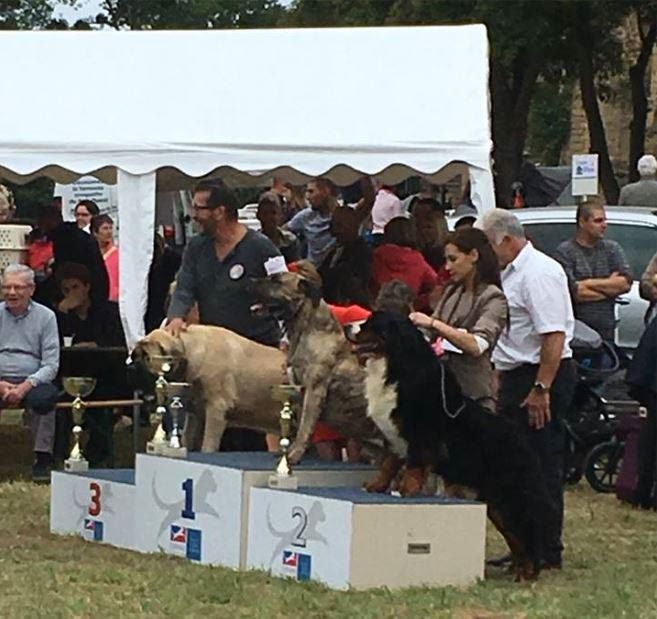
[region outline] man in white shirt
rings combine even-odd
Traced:
[[[543,555],[545,568],[561,568],[563,509],[563,456],[565,441],[562,421],[572,404],[576,378],[576,372],[569,343],[573,336],[574,318],[566,274],[556,261],[534,248],[525,237],[522,225],[511,212],[500,209],[493,209],[486,212],[476,223],[487,235],[500,264],[502,285],[509,307],[509,324],[498,340],[492,359],[499,376],[498,413],[519,423],[539,458],[554,511],[545,515],[545,529]]]

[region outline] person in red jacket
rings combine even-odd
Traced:
[[[422,255],[416,248],[414,230],[412,222],[404,217],[395,217],[387,223],[384,230],[384,244],[374,250],[373,257],[371,287],[372,296],[375,298],[383,284],[393,280],[401,281],[407,284],[417,296],[414,307],[420,312],[421,308],[430,309],[433,305],[432,300],[441,289],[435,290],[444,283]]]

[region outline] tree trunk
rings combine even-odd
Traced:
[[[496,204],[499,208],[509,207],[511,200],[511,184],[519,179],[520,170],[523,162],[523,154],[527,133],[528,117],[532,94],[539,74],[539,63],[525,56],[524,63],[518,63],[520,69],[514,72],[511,86],[508,82],[508,71],[497,61],[491,59],[490,87],[492,107],[492,136],[494,147],[493,155],[494,161]]]
[[[600,111],[595,84],[595,74],[593,65],[591,33],[587,30],[588,16],[578,15],[576,20],[575,33],[575,41],[579,73],[579,79],[582,101],[587,120],[590,145],[590,152],[599,154],[599,178],[607,204],[617,205],[620,191],[609,155],[605,130]]]
[[[648,106],[645,79],[646,70],[657,36],[657,16],[653,16],[648,32],[642,36],[641,48],[635,64],[630,67],[629,72],[633,113],[630,125],[629,166],[629,177],[630,183],[638,180],[637,162],[644,152]],[[641,34],[641,16],[637,9],[636,15],[638,22],[639,31]]]

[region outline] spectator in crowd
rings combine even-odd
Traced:
[[[60,349],[56,318],[51,310],[31,300],[36,286],[33,271],[25,265],[13,264],[7,266],[4,272],[2,284],[4,302],[0,303],[0,408],[24,406],[30,416],[34,439],[35,459],[32,472],[34,481],[49,481],[55,432],[55,406],[59,392],[54,383],[58,370]]]
[[[114,242],[114,223],[111,217],[106,214],[101,214],[93,217],[91,221],[91,230],[98,244],[107,270],[109,281],[109,300],[115,302],[119,302],[119,248]]]
[[[221,180],[206,180],[199,183],[193,190],[193,218],[203,233],[190,240],[183,255],[182,265],[177,277],[176,286],[168,312],[167,330],[175,337],[186,329],[185,317],[194,304],[198,304],[200,323],[225,327],[243,336],[266,345],[278,347],[280,338],[279,326],[274,317],[253,315],[250,308],[255,302],[249,283],[251,279],[267,276],[265,261],[282,256],[269,238],[238,223],[238,202],[234,193]],[[222,445],[225,449],[232,440],[231,446],[240,450],[265,449],[264,435],[250,431],[229,429]]]
[[[99,208],[93,200],[84,199],[77,203],[74,210],[74,214],[77,226],[84,231],[91,234],[91,219],[99,214]]]
[[[160,327],[166,316],[166,304],[172,282],[174,281],[181,264],[181,258],[179,254],[167,245],[164,239],[160,234],[156,233],[154,239],[153,257],[148,278],[148,297],[145,324],[146,333]]]
[[[640,282],[640,296],[649,302],[649,306],[645,316],[645,321],[647,325],[657,314],[656,310],[657,306],[657,252],[651,259],[642,276]]]
[[[118,303],[111,301],[94,302],[91,297],[91,275],[89,269],[79,263],[65,263],[57,272],[57,281],[62,299],[57,306],[57,316],[62,337],[72,337],[72,345],[113,346],[121,347],[126,344],[119,313]]]
[[[532,246],[526,239],[522,225],[514,214],[502,209],[490,209],[476,223],[487,235],[502,271],[501,276],[502,288],[510,308],[509,327],[503,330],[493,351],[492,359],[499,376],[499,385],[497,409],[500,414],[515,421],[532,446],[541,464],[552,508],[545,516],[544,568],[561,568],[562,553],[564,454],[565,440],[562,423],[563,418],[571,406],[576,382],[576,372],[569,343],[573,336],[574,320],[566,275],[558,263]]]
[[[261,232],[271,240],[274,245],[278,248],[287,263],[293,262],[299,260],[300,256],[300,249],[298,240],[294,234],[288,230],[282,229],[282,212],[280,200],[277,194],[269,190],[261,195],[258,202],[257,217],[261,225]]]
[[[330,229],[332,214],[338,204],[338,191],[336,185],[327,178],[318,178],[309,182],[306,191],[306,197],[310,206],[300,211],[286,224],[285,228],[293,233],[307,245],[307,257],[317,268],[336,242],[331,234]]]
[[[372,296],[376,296],[383,284],[393,280],[398,280],[407,284],[417,296],[416,303],[416,309],[427,312],[432,310],[432,304],[431,295],[438,285],[438,276],[416,248],[416,244],[413,225],[411,221],[404,217],[397,217],[387,223],[384,234],[384,243],[373,251],[372,277],[370,285]]]
[[[576,232],[574,237],[561,243],[557,248],[556,257],[563,267],[567,274],[576,317],[597,331],[605,341],[613,343],[615,324],[614,299],[630,290],[632,277],[627,259],[621,247],[617,242],[605,239],[607,224],[604,206],[595,202],[585,202],[578,207],[576,215]]]
[[[15,211],[15,206],[12,192],[5,186],[0,184],[0,223],[7,222],[13,218]]]
[[[291,219],[299,212],[306,208],[305,189],[303,185],[299,186],[288,183],[284,183],[281,192],[283,200],[282,208],[283,218],[283,223],[287,222]]]
[[[90,295],[91,285],[91,276],[89,270],[81,264],[69,263],[61,266],[57,273],[57,279],[62,298],[57,309],[57,318],[60,333],[65,342],[69,338],[73,347],[125,347],[126,343],[119,314],[118,303],[110,301],[93,303]],[[82,426],[88,431],[89,437],[84,449],[85,455],[93,469],[112,458],[114,417],[112,408],[97,408],[85,415]],[[97,399],[107,399],[115,396],[111,378],[104,373],[98,378],[94,393]],[[69,415],[61,418],[62,429],[57,430],[68,437],[73,418]]]
[[[372,260],[372,250],[363,238],[359,236],[360,217],[356,210],[347,206],[335,208],[333,213],[330,230],[337,243],[331,248],[318,269],[323,283],[322,287],[324,299],[329,303],[336,305],[350,305],[355,304],[367,308],[371,305],[368,293]]]
[[[476,216],[470,215],[466,215],[461,217],[455,222],[454,227],[454,231],[459,230],[465,228],[472,228],[476,221]]]
[[[626,381],[630,388],[629,395],[646,408],[646,417],[641,429],[639,440],[637,463],[637,481],[632,501],[635,506],[645,509],[657,509],[657,489],[655,485],[657,470],[656,466],[657,458],[657,320],[651,320],[640,340],[626,373]]]
[[[619,198],[619,205],[626,206],[634,206],[657,207],[657,159],[652,155],[644,155],[637,161],[637,167],[640,177],[639,181],[624,186],[621,190]]]
[[[455,232],[447,238],[445,248],[446,266],[451,275],[451,282],[446,286],[435,310],[431,317],[419,312],[412,313],[410,318],[419,327],[430,329],[444,342],[443,349],[447,365],[454,374],[464,394],[494,412],[495,408],[493,370],[490,359],[492,351],[507,321],[508,308],[501,286],[499,268],[496,256],[485,234],[480,230],[469,228]]]
[[[448,229],[444,214],[437,202],[432,198],[419,197],[415,199],[411,206],[412,210],[412,219],[414,223],[418,248],[432,268],[437,272],[445,265],[444,243],[448,233]]]
[[[53,256],[52,273],[56,279],[58,269],[65,263],[75,263],[85,266],[91,273],[91,287],[90,294],[92,301],[96,304],[102,304],[108,300],[109,292],[109,280],[107,270],[97,242],[92,237],[81,230],[75,223],[63,221],[61,211],[54,205],[42,206],[39,212],[38,221],[39,228],[53,244]],[[44,287],[53,282],[52,275]],[[52,294],[57,294],[55,289]],[[51,297],[50,302],[54,302]]]
[[[377,191],[371,211],[372,225],[372,241],[375,247],[376,247],[384,242],[384,231],[387,224],[393,219],[404,215],[401,200],[396,196],[392,187],[387,185],[381,185]]]

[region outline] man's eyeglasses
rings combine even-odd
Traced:
[[[27,289],[31,287],[31,285],[2,285],[1,288],[4,292],[15,290],[17,291],[21,291]]]

